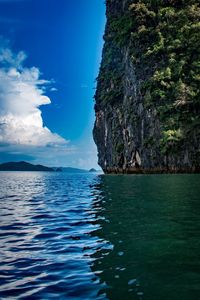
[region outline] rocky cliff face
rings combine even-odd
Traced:
[[[200,77],[199,72],[200,64],[199,59],[200,39],[199,35],[200,23],[200,8],[197,1],[165,0],[150,1],[116,0],[107,0],[107,21],[104,38],[105,42],[103,50],[101,67],[97,81],[97,88],[95,96],[95,106],[96,118],[93,133],[98,150],[99,164],[106,173],[114,172],[118,173],[157,172],[200,172],[200,102],[199,85]]]

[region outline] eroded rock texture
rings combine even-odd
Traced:
[[[99,164],[105,173],[170,172],[200,172],[200,98],[199,89],[200,77],[199,73],[200,63],[199,59],[200,39],[199,35],[200,23],[200,8],[197,1],[184,1],[178,0],[154,1],[106,0],[107,12],[107,21],[104,38],[105,42],[103,50],[101,67],[97,81],[97,88],[95,96],[95,106],[96,118],[93,133],[98,150]]]

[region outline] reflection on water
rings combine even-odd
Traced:
[[[53,299],[57,297],[61,299],[103,299],[124,300],[128,299],[151,300],[200,300],[200,243],[199,239],[200,225],[200,194],[199,175],[165,175],[109,176],[90,174],[79,174],[27,172],[0,172],[0,299]]]
[[[97,217],[101,217],[101,227],[96,233],[100,238],[108,240],[113,246],[113,250],[109,252],[100,251],[94,254],[95,261],[92,270],[100,272],[101,282],[105,282],[107,286],[106,294],[109,299],[121,299],[178,300],[196,300],[200,299],[200,241],[199,237],[200,229],[200,175],[155,175],[143,176],[102,176],[101,181],[95,188],[101,192]]]
[[[101,293],[97,298],[98,291],[104,286],[99,283],[98,276],[91,270],[90,266],[93,260],[91,256],[98,248],[106,247],[107,242],[95,236],[91,237],[91,233],[99,228],[98,221],[90,207],[94,198],[91,194],[90,185],[96,181],[96,175],[71,175],[59,173],[19,172],[1,172],[0,183],[1,196],[0,203],[0,298],[31,299],[46,299],[58,297],[60,299],[105,299],[105,295]]]

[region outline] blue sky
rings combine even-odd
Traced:
[[[105,24],[105,7],[104,0],[0,0],[0,112],[0,162],[25,160],[35,163],[42,163],[50,166],[55,165],[70,166],[86,168],[97,167],[96,149],[92,137],[92,130],[94,121],[93,98],[100,61],[103,42],[103,35]]]

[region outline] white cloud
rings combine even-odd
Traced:
[[[27,55],[22,51],[17,54],[15,54],[6,46],[0,48],[0,143],[2,144],[6,143],[12,145],[25,145],[41,147],[42,146],[63,146],[67,144],[66,140],[57,134],[51,132],[43,123],[40,107],[42,105],[47,105],[51,103],[50,99],[44,95],[45,85],[48,81],[40,79],[40,73],[39,69],[35,67],[30,68],[26,68],[22,65]]]
[[[53,87],[49,90],[52,92],[58,91],[57,90],[57,88]]]
[[[12,52],[9,48],[5,47],[1,47],[3,48],[0,48],[0,63],[7,65],[11,67],[15,67],[18,68],[22,67],[22,64],[23,62],[26,58],[26,54],[22,51],[21,51],[17,54],[16,55],[12,53]]]
[[[10,49],[9,43],[0,37],[0,45],[5,45],[0,47],[0,162],[5,161],[26,160],[34,163],[38,163],[51,166],[65,166],[80,167],[85,169],[89,169],[93,167],[97,168],[96,161],[96,149],[93,142],[80,144],[76,142],[76,146],[73,145],[59,135],[53,132],[47,127],[43,123],[40,106],[45,105],[51,105],[51,100],[45,94],[48,85],[48,91],[53,92],[57,90],[52,84],[55,83],[53,80],[49,81],[40,78],[41,76],[39,69],[35,67],[29,68],[25,67],[24,63],[27,55],[22,51],[16,54]],[[58,103],[53,106],[59,107]],[[81,87],[86,88],[86,84]]]

